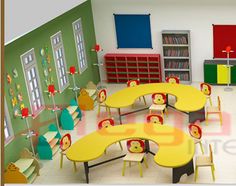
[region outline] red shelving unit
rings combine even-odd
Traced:
[[[107,82],[110,83],[125,83],[129,80],[134,79],[139,79],[141,83],[154,83],[161,82],[162,77],[161,72],[161,68],[160,55],[158,54],[121,54],[109,53],[104,56],[107,74]]]

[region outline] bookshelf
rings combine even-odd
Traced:
[[[104,56],[105,63],[106,67],[107,77],[107,82],[110,83],[125,83],[129,80],[135,79],[139,79],[141,83],[154,83],[161,82],[161,68],[160,55],[158,54],[121,54],[109,53]]]
[[[163,61],[163,82],[167,76],[176,76],[180,78],[180,82],[188,84],[192,82],[191,60],[191,56],[190,37],[190,31],[188,30],[163,30],[162,33],[162,39]]]

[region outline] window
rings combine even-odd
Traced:
[[[6,102],[6,100],[4,100],[4,112],[5,110],[4,117],[4,135],[5,145],[6,145],[12,140],[14,136],[13,133],[12,126],[10,118],[9,113]]]
[[[80,73],[84,72],[87,68],[87,64],[86,53],[84,41],[82,26],[82,23],[81,18],[72,23],[74,35],[75,42],[77,54],[77,58],[79,63],[79,69]]]
[[[42,91],[40,83],[39,75],[37,67],[37,62],[35,56],[34,49],[32,49],[30,50],[21,56],[21,60],[23,68],[26,84],[27,86],[28,96],[30,100],[30,104],[32,112],[35,116],[36,117],[44,108],[44,102],[42,94]]]
[[[64,48],[63,44],[61,31],[59,31],[59,32],[52,36],[51,37],[51,43],[53,51],[54,58],[56,69],[57,76],[59,88],[60,92],[61,92],[70,85],[69,84],[67,73],[67,70],[65,57]]]

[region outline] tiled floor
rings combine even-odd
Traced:
[[[216,179],[215,183],[236,183],[236,126],[233,125],[236,123],[236,88],[231,92],[225,92],[223,86],[214,86],[212,96],[213,100],[213,104],[216,104],[216,97],[219,95],[222,101],[223,121],[223,126],[221,127],[219,122],[217,116],[213,116],[207,127],[204,121],[201,124],[203,131],[203,145],[206,153],[208,153],[208,144],[211,143],[213,145],[214,159],[216,169],[215,173]],[[149,168],[143,167],[143,178],[139,177],[139,171],[137,165],[133,164],[130,168],[127,167],[125,176],[121,176],[121,172],[123,163],[121,159],[90,169],[89,175],[91,184],[148,184],[171,183],[172,179],[172,170],[169,168],[164,168],[157,165],[153,160],[153,156],[149,154],[147,159]],[[71,183],[78,184],[85,183],[84,167],[82,163],[77,163],[77,172],[73,172],[73,164],[65,158],[62,170],[59,167],[60,153],[57,153],[52,161],[41,161],[43,166],[40,171],[41,175],[35,180],[34,184],[60,184]],[[70,131],[74,142],[89,133],[97,129],[97,122],[104,117],[105,113],[102,114],[98,119],[97,114],[97,107],[92,111],[84,112],[82,122],[78,124],[76,128],[72,131]],[[165,118],[165,123],[182,129],[187,132],[188,118],[185,114],[181,113],[170,108],[168,118]],[[196,183],[213,183],[211,176],[211,172],[209,167],[199,168],[199,177]],[[106,154],[94,162],[105,160],[123,153],[117,144],[109,147]],[[144,121],[148,111],[143,111],[129,116],[123,119],[124,123],[131,122],[140,122]],[[109,94],[111,94],[125,87],[125,85],[109,84],[107,86]],[[184,175],[181,179],[180,183],[194,183],[194,175],[188,176]],[[116,110],[112,110],[114,119],[118,122],[118,119]],[[153,151],[157,151],[158,147],[154,144],[150,144]],[[198,145],[196,148],[196,155],[202,154]],[[148,104],[151,104],[150,96],[146,96]],[[194,83],[191,85],[199,88],[199,83]],[[142,106],[142,102],[137,102],[136,107]],[[63,134],[69,131],[61,131]],[[125,143],[123,141],[123,147],[125,147]],[[175,158],[174,153],[172,158]],[[127,108],[129,111],[131,108]]]

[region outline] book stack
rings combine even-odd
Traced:
[[[183,35],[180,35],[172,34],[170,35],[163,35],[162,40],[163,40],[163,44],[188,44],[188,37]]]

